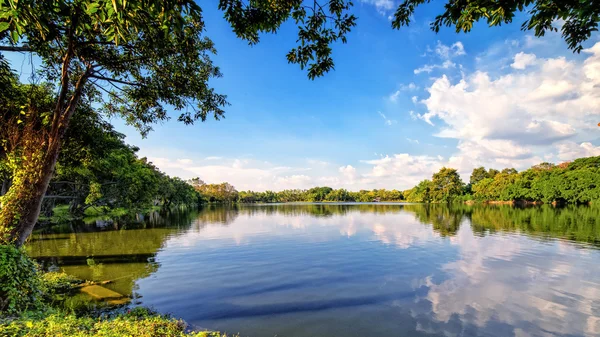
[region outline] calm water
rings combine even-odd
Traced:
[[[600,207],[551,208],[463,207],[387,204],[339,205],[271,205],[205,209],[197,213],[147,217],[143,219],[70,226],[57,229],[67,234],[38,234],[28,245],[29,252],[48,267],[56,266],[85,279],[115,279],[112,289],[133,296],[136,302],[182,318],[194,326],[251,336],[600,336]]]

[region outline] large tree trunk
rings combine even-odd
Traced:
[[[86,69],[74,83],[70,78],[70,68],[71,61],[74,56],[73,43],[74,30],[69,30],[69,44],[63,62],[61,77],[61,86],[52,120],[48,132],[36,130],[36,120],[40,115],[32,103],[30,114],[30,123],[25,122],[26,126],[21,132],[17,146],[12,147],[19,150],[18,157],[20,161],[13,178],[13,183],[7,195],[3,198],[4,204],[0,212],[0,243],[22,246],[31,233],[38,219],[44,196],[48,188],[58,157],[62,140],[72,116],[76,109],[82,95],[84,87],[92,71],[92,65],[86,63]]]
[[[54,169],[58,156],[60,148],[60,141],[49,141],[46,146],[40,146],[34,151],[29,152],[31,155],[23,159],[23,163],[15,173],[13,184],[4,199],[4,204],[0,212],[0,223],[3,244],[13,244],[17,246],[22,246],[32,231],[39,217],[43,199],[53,174]]]

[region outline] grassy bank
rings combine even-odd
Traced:
[[[216,332],[202,331],[188,331],[184,321],[140,307],[132,308],[127,306],[109,307],[100,303],[88,302],[75,305],[69,301],[71,294],[75,293],[83,281],[62,273],[53,272],[45,273],[39,271],[38,267],[23,251],[10,246],[0,245],[0,337],[64,337],[68,336],[81,337],[87,336],[114,337],[126,336],[133,337],[226,337]]]
[[[123,313],[107,314],[98,317],[86,316],[78,316],[55,310],[48,310],[44,312],[28,312],[15,319],[4,319],[0,325],[0,336],[29,337],[67,337],[86,337],[90,336],[107,337],[120,337],[124,336],[139,337],[154,337],[158,336],[165,337],[221,337],[219,333],[206,331],[194,332],[186,332],[186,324],[181,320],[158,314],[144,308],[136,308]]]

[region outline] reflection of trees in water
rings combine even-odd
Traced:
[[[68,273],[83,279],[94,280],[119,280],[107,286],[123,294],[131,294],[135,280],[148,276],[157,270],[159,266],[154,260],[157,253],[163,246],[168,238],[188,228],[195,217],[196,212],[172,212],[155,212],[144,215],[128,216],[95,221],[91,223],[78,222],[46,228],[34,234],[26,246],[28,253],[40,263],[45,269],[63,269]]]
[[[287,216],[300,216],[309,215],[321,217],[328,217],[338,215],[344,215],[355,212],[362,213],[397,213],[401,212],[403,204],[331,204],[327,203],[309,204],[299,204],[270,204],[260,205],[242,206],[240,212],[248,214],[281,214]]]
[[[434,231],[438,233],[442,236],[453,236],[458,232],[461,223],[466,214],[462,207],[449,207],[448,205],[438,204],[414,204],[412,205],[405,205],[404,210],[414,213],[417,220],[422,223],[432,225]]]
[[[565,238],[583,242],[600,243],[600,206],[554,208],[550,206],[519,208],[508,206],[479,206],[426,204],[275,204],[271,205],[233,205],[227,206],[209,205],[196,212],[181,212],[153,213],[142,216],[116,218],[102,226],[77,222],[46,229],[34,235],[27,245],[29,254],[47,266],[60,266],[70,273],[86,279],[95,278],[100,273],[105,279],[126,278],[128,279],[115,285],[121,292],[130,293],[136,279],[146,277],[155,271],[159,266],[154,260],[157,253],[169,238],[193,228],[198,231],[207,226],[228,226],[240,216],[281,215],[288,217],[298,217],[302,216],[323,217],[344,216],[353,213],[376,214],[397,214],[404,211],[412,213],[418,221],[426,225],[431,225],[433,230],[442,236],[455,236],[463,222],[469,219],[473,233],[484,236],[490,233],[518,231],[522,233],[553,238]],[[89,259],[103,267],[95,269],[89,266]],[[344,225],[342,218],[339,225]]]
[[[475,207],[471,215],[473,232],[481,234],[506,231],[508,232],[517,231],[538,236],[546,236],[554,238],[562,238],[571,240],[599,244],[600,240],[600,206],[570,206],[559,208],[548,206],[521,208],[506,206]]]
[[[600,206],[571,206],[559,208],[548,205],[536,206],[523,208],[506,205],[476,205],[472,206],[461,204],[452,205],[440,204],[267,204],[265,205],[239,205],[225,206],[211,205],[204,208],[199,212],[196,220],[198,229],[211,224],[230,225],[239,215],[282,215],[291,217],[302,216],[326,217],[343,216],[352,213],[387,214],[406,211],[414,214],[416,219],[423,224],[431,225],[433,230],[443,236],[455,236],[464,220],[469,220],[475,235],[486,235],[490,233],[501,231],[511,232],[515,231],[538,236],[543,235],[554,238],[563,238],[583,242],[600,243]]]
[[[513,232],[517,231],[524,234],[539,236],[546,236],[550,238],[560,238],[589,243],[600,243],[600,206],[569,206],[560,208],[547,205],[522,208],[508,205],[477,205],[473,206],[461,205],[448,205],[434,204],[428,205],[416,204],[414,205],[404,205],[404,210],[414,213],[417,220],[425,224],[431,224],[434,230],[443,236],[451,236],[456,234],[463,220],[468,219],[474,234],[481,236],[496,232]]]

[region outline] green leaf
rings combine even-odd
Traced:
[[[19,35],[17,31],[16,30],[12,30],[14,31],[11,31],[11,36],[12,42],[17,43],[19,39]]]
[[[0,22],[0,32],[7,30],[10,26],[11,25],[7,22]]]

